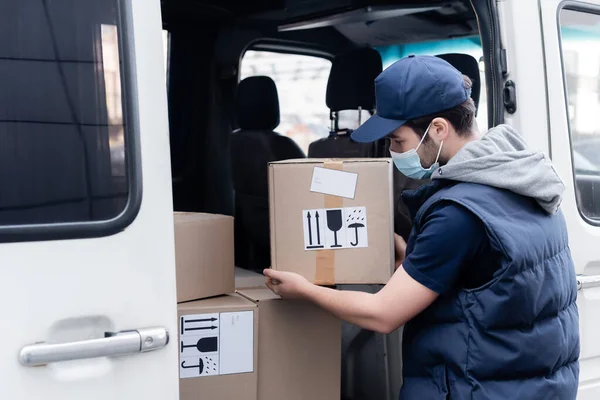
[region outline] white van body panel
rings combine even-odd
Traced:
[[[511,80],[516,83],[517,107],[517,112],[513,114],[505,113],[505,123],[511,125],[524,136],[529,146],[548,155],[549,153],[548,124],[546,97],[546,81],[544,75],[544,64],[542,36],[539,24],[539,8],[536,1],[528,0],[524,1],[498,1],[498,16],[501,34],[501,44],[506,50],[508,73],[504,80]]]
[[[506,121],[524,135],[531,146],[550,155],[557,172],[565,182],[566,188],[561,208],[567,221],[570,246],[578,275],[596,276],[600,274],[600,226],[595,226],[586,221],[580,213],[576,199],[568,115],[560,45],[559,11],[567,3],[559,0],[524,1],[506,0],[498,2],[503,43],[508,55],[508,79],[515,80],[517,91],[517,112],[513,115],[506,114]],[[587,288],[578,291],[578,303],[580,318],[581,352],[580,359],[580,382],[578,399],[589,400],[600,398],[600,292],[600,288]],[[600,0],[586,0],[586,2],[568,2],[572,4],[600,6]]]
[[[151,327],[165,327],[173,338],[177,336],[177,329],[172,204],[166,92],[161,32],[162,28],[159,0],[131,0],[133,11],[133,37],[135,44],[135,55],[141,134],[141,153],[143,176],[143,198],[139,214],[131,225],[116,235],[94,239],[49,241],[1,244],[0,265],[3,271],[0,281],[0,311],[3,323],[2,344],[0,348],[0,369],[2,376],[0,387],[0,398],[16,400],[46,399],[69,400],[143,399],[148,400],[178,399],[177,345],[173,341],[164,348],[146,353],[110,358],[100,358],[54,363],[39,367],[24,367],[19,362],[19,353],[24,346],[40,342],[63,343],[104,337],[104,333]]]
[[[558,172],[565,181],[567,188],[562,207],[567,220],[572,254],[578,274],[591,276],[600,274],[600,227],[592,225],[585,221],[579,212],[575,195],[573,171],[566,99],[560,48],[558,16],[561,5],[560,0],[549,0],[541,3],[542,19],[545,41],[545,47],[548,91],[549,117],[551,128],[551,137],[553,161]],[[578,399],[589,400],[600,398],[600,288],[589,288],[578,291],[578,304],[580,316],[581,352],[580,361],[580,383]],[[588,1],[585,3],[600,5],[600,1]]]

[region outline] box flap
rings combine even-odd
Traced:
[[[233,217],[224,215],[216,214],[201,213],[187,212],[180,212],[176,211],[174,214],[174,218],[175,222],[179,223],[192,222],[197,222],[218,220],[227,219],[233,219]]]
[[[244,297],[236,294],[228,294],[230,295],[219,296],[211,298],[188,302],[180,303],[178,305],[178,311],[181,313],[185,313],[194,312],[207,309],[219,311],[220,310],[236,310],[238,309],[243,310],[257,306]]]
[[[235,285],[236,289],[248,288],[265,287],[265,277],[261,274],[248,270],[237,267],[235,267]]]
[[[238,293],[243,296],[249,300],[257,303],[263,301],[280,299],[280,296],[273,293],[270,289],[258,287],[259,288],[248,288],[237,290],[237,294]]]
[[[361,163],[384,162],[391,162],[391,158],[320,158],[308,158],[304,159],[292,159],[270,162],[269,165],[286,164],[318,164],[320,165],[327,162],[356,163]]]

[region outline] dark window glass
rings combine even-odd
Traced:
[[[20,225],[111,220],[123,212],[129,197],[127,170],[124,107],[122,80],[122,57],[119,50],[120,18],[118,0],[0,0],[0,225]]]

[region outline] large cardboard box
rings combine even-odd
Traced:
[[[177,302],[181,302],[216,296],[234,292],[235,288],[234,279],[234,259],[233,218],[229,216],[212,214],[174,212],[176,267]]]
[[[341,364],[341,321],[313,304],[300,301],[282,300],[266,288],[249,288],[237,292],[256,303],[259,309],[258,400],[331,400],[340,398]]]
[[[386,284],[393,272],[394,260],[393,233],[393,203],[392,164],[390,159],[342,159],[338,160],[304,159],[269,163],[270,216],[272,269],[297,272],[315,284]]]
[[[178,347],[179,351],[180,391],[180,400],[218,399],[223,400],[257,400],[258,310],[256,304],[239,295],[233,294],[178,305],[179,328]]]

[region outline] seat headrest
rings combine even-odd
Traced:
[[[331,70],[327,86],[326,99],[326,103],[329,109],[333,111],[350,110],[356,110],[360,108],[367,110],[371,110],[375,109],[375,79],[382,71],[382,60],[379,52],[371,48],[360,48],[337,55],[333,61]]]
[[[481,88],[481,84],[479,66],[479,62],[472,56],[467,54],[452,53],[442,54],[436,56],[443,59],[453,66],[464,75],[468,76],[472,82],[472,89],[471,96],[477,109],[479,103]]]
[[[236,106],[236,111],[239,128],[249,130],[274,130],[280,123],[280,112],[278,94],[275,82],[270,78],[266,76],[256,76],[246,78],[239,83],[237,91]]]

